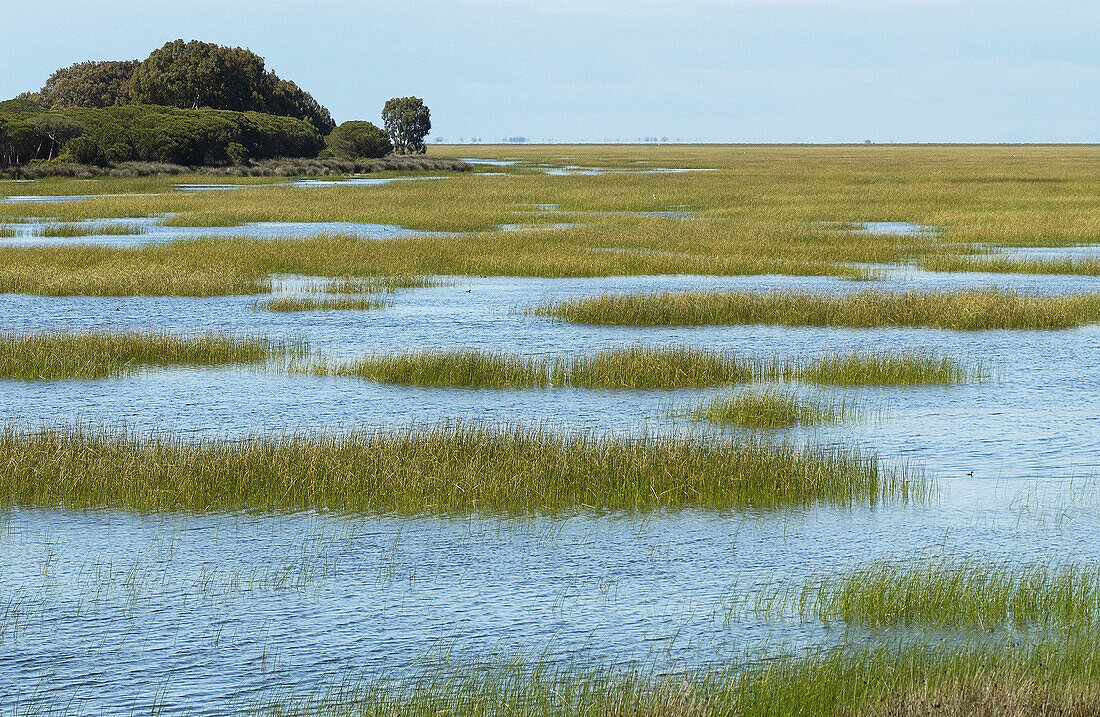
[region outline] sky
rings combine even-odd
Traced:
[[[429,140],[498,142],[509,136],[533,141],[634,141],[647,137],[710,142],[1100,142],[1100,3],[1096,0],[586,0],[503,2],[496,0],[119,0],[3,0],[4,37],[0,42],[0,97],[38,89],[53,70],[87,59],[136,59],[177,37],[245,47],[264,57],[269,68],[306,89],[340,121],[363,118],[379,124],[381,107],[390,96],[421,96],[431,110],[433,130]]]

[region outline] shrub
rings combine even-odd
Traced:
[[[336,156],[354,159],[382,157],[392,151],[392,146],[385,132],[372,123],[365,121],[348,121],[341,124],[328,135],[327,140],[328,149]]]

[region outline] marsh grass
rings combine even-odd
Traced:
[[[559,358],[527,357],[501,352],[474,350],[440,351],[430,350],[368,356],[359,360],[331,365],[318,364],[303,370],[319,375],[346,376],[387,383],[424,386],[486,388],[540,388],[564,386],[593,389],[673,389],[733,385],[757,381],[798,380],[823,384],[856,385],[906,385],[963,382],[985,378],[981,366],[971,367],[956,360],[921,352],[832,354],[813,361],[786,361],[778,359],[745,359],[719,351],[689,347],[655,347],[635,346],[602,351],[594,354]]]
[[[38,233],[41,237],[57,238],[91,236],[124,236],[145,234],[148,230],[144,225],[123,223],[90,224],[62,223],[60,224],[47,224],[41,227]]]
[[[385,308],[389,305],[386,300],[372,296],[345,296],[320,298],[306,294],[307,295],[295,295],[277,296],[267,300],[254,302],[253,309],[277,312],[338,311],[361,310],[369,310]]]
[[[342,278],[336,278],[327,283],[322,287],[323,291],[330,293],[347,294],[394,293],[402,289],[438,287],[443,285],[443,281],[434,277],[419,275],[395,275],[391,276],[377,276]]]
[[[868,352],[859,350],[846,354],[830,354],[804,365],[796,371],[796,375],[804,381],[821,384],[850,386],[865,385],[900,385],[955,384],[984,381],[988,376],[988,372],[981,363],[965,363],[951,357],[921,351],[893,352]]]
[[[378,382],[423,386],[495,388],[528,388],[549,386],[551,369],[548,363],[542,359],[473,350],[458,350],[449,352],[421,351],[371,356],[331,368],[318,368],[316,372],[344,376],[351,376]]]
[[[164,333],[148,332],[132,333],[49,332],[33,334],[0,333],[0,378],[32,380],[69,378],[94,379],[117,375],[150,366],[187,365],[202,366],[236,363],[252,363],[264,361],[281,353],[286,349],[265,339],[232,337],[208,333],[196,336],[178,336]]]
[[[717,396],[697,406],[692,415],[694,420],[752,428],[784,428],[794,426],[809,426],[830,423],[836,423],[851,419],[859,413],[856,405],[846,402],[829,402],[815,396],[806,397],[789,390],[770,389],[762,391],[745,391],[732,396],[726,395]]]
[[[98,194],[97,198],[50,205],[58,221],[176,214],[173,220],[193,226],[221,226],[260,221],[351,221],[395,224],[416,229],[475,234],[365,242],[313,241],[262,246],[262,242],[234,242],[221,249],[189,244],[185,249],[146,248],[130,254],[43,254],[0,252],[0,289],[18,284],[27,293],[176,293],[184,295],[247,293],[270,272],[335,276],[395,273],[567,277],[654,274],[765,274],[865,276],[867,264],[912,266],[935,260],[950,270],[973,271],[971,260],[997,247],[1078,245],[1096,241],[1097,208],[1087,200],[1100,192],[1095,167],[1100,155],[1095,147],[660,147],[612,146],[446,148],[439,151],[480,153],[524,160],[529,168],[494,168],[508,177],[450,171],[444,181],[401,182],[375,187],[337,186],[304,190],[250,177],[225,180],[250,187],[232,192],[177,192],[176,183],[220,181],[209,175],[46,179],[4,187],[4,193],[55,195]],[[820,230],[825,222],[902,221],[944,228],[936,236],[903,237]],[[535,204],[557,204],[564,213],[583,212],[585,226],[506,233],[494,230],[500,225],[525,221]],[[548,176],[529,167],[539,162],[633,169],[643,166],[716,169],[692,174],[622,172],[601,176]],[[1013,263],[984,267],[992,271],[1091,271],[1091,265]],[[0,223],[40,214],[42,206],[26,203],[0,203]],[[691,206],[698,221],[621,214],[658,211],[675,205]]]
[[[425,668],[419,675],[400,684],[381,677],[353,684],[321,699],[273,704],[261,713],[289,717],[353,715],[380,717],[443,715],[490,717],[561,717],[580,715],[792,717],[796,716],[895,717],[1021,717],[1037,715],[1081,716],[1096,714],[1100,707],[1100,646],[1092,636],[1074,636],[1024,643],[906,644],[832,650],[762,659],[728,669],[664,672],[644,667],[633,670],[611,666],[557,665],[522,661],[458,664]]]
[[[358,377],[367,380],[411,385],[483,388],[525,388],[563,386],[598,389],[640,389],[698,387],[739,383],[765,373],[771,375],[780,369],[766,362],[742,360],[719,352],[689,347],[657,348],[635,346],[628,348],[602,351],[592,355],[563,358],[526,357],[506,353],[475,350],[462,350],[446,352],[425,351],[369,356],[361,360],[329,367],[317,367],[315,373]]]
[[[253,302],[253,309],[283,312],[349,310],[366,310],[386,308],[390,303],[376,294],[393,294],[403,289],[442,286],[442,281],[430,277],[417,275],[392,275],[333,279],[315,287],[309,287],[304,293],[296,294],[276,295],[266,300]]]
[[[850,625],[977,629],[988,630],[1037,626],[1063,631],[1093,628],[1100,624],[1100,568],[1087,565],[1020,565],[998,564],[972,559],[936,559],[911,565],[883,562],[806,585],[798,601],[802,617],[812,617],[827,623],[842,621]]]
[[[923,327],[960,330],[1017,329],[1057,329],[1072,328],[1100,320],[1100,294],[1040,296],[996,289],[972,289],[947,291],[913,291],[899,292],[863,291],[841,294],[801,291],[785,291],[764,293],[729,291],[605,295],[562,302],[537,308],[532,313],[560,318],[573,323],[633,326],[766,325],[869,328],[888,327]]]
[[[7,225],[0,224],[0,238],[14,238],[17,234],[15,227]]]
[[[746,382],[772,369],[766,362],[739,359],[716,351],[686,347],[636,347],[604,351],[588,356],[579,356],[567,361],[559,361],[552,368],[554,384],[587,388],[610,389],[628,389],[702,387]]]
[[[804,448],[753,441],[648,437],[635,439],[558,434],[542,429],[457,426],[405,430],[260,437],[231,442],[134,435],[103,430],[77,428],[19,432],[9,427],[0,433],[0,506],[126,509],[136,511],[333,511],[345,513],[444,514],[546,514],[583,511],[719,510],[749,507],[766,508],[823,503],[842,505],[925,498],[934,487],[922,474],[882,465],[875,457],[849,450]]]

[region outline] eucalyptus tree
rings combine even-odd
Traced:
[[[430,112],[422,99],[415,97],[391,98],[385,104],[382,115],[385,128],[396,153],[424,153],[426,149],[424,141],[431,129]]]

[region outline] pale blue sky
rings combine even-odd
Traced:
[[[376,121],[386,98],[411,94],[423,97],[433,112],[433,138],[493,140],[520,134],[534,141],[629,141],[645,136],[724,142],[986,142],[1100,142],[1100,3],[1096,0],[857,0],[848,2],[819,0],[570,0],[521,3],[486,0],[389,1],[177,0],[4,0],[0,92],[4,98],[40,86],[52,70],[84,59],[139,59],[172,38],[197,39],[247,47],[265,58],[269,67],[307,89],[341,121],[359,118]]]

